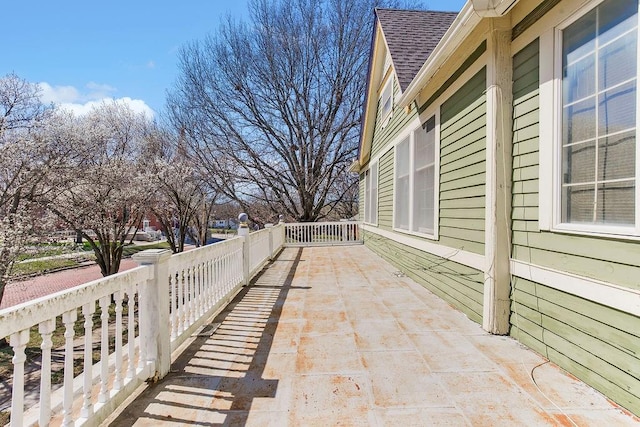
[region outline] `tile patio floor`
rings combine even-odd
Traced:
[[[323,248],[285,249],[250,287],[244,288],[228,308],[211,321],[218,330],[195,337],[176,360],[168,377],[145,389],[104,424],[114,426],[243,425],[262,426],[418,426],[431,425],[472,426],[611,426],[638,425],[640,420],[624,412],[598,393],[510,338],[488,335],[476,324],[412,280],[392,274],[397,270],[363,246]]]

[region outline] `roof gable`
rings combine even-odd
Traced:
[[[447,12],[389,9],[378,9],[375,12],[391,57],[395,73],[402,93],[406,89],[457,16],[457,12]]]

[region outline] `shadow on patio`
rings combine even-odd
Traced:
[[[561,370],[509,338],[487,335],[480,327],[412,280],[392,274],[397,270],[363,246],[286,249],[189,344],[173,364],[171,373],[158,383],[150,385],[104,423],[112,426],[177,425],[219,426],[224,425],[475,425],[635,425],[639,421],[623,412],[591,388],[565,374]]]

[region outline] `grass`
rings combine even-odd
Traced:
[[[83,246],[76,246],[75,244],[63,243],[40,243],[29,247],[26,251],[18,255],[17,261],[22,261],[30,259],[34,259],[72,253],[79,250],[86,251],[91,249]]]
[[[11,272],[11,276],[17,276],[40,275],[52,271],[67,267],[75,266],[79,263],[74,259],[54,258],[55,259],[39,260],[22,263],[18,263],[14,264]]]
[[[0,411],[0,425],[8,425],[10,420],[10,412],[8,411]]]

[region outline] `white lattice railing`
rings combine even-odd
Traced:
[[[11,417],[11,426],[58,424],[67,425],[98,424],[146,380],[154,376],[163,377],[169,370],[172,352],[214,314],[228,303],[242,286],[282,249],[284,225],[274,227],[172,256],[168,250],[147,250],[133,256],[141,267],[17,306],[0,311],[0,337],[9,337],[14,354]],[[40,377],[40,391],[37,402],[25,410],[25,377]],[[41,340],[42,363],[26,365],[26,349],[34,335]],[[62,385],[52,384],[62,374]],[[54,342],[62,342],[61,348],[54,349]]]
[[[339,245],[349,245],[362,243],[362,239],[360,230],[361,223],[352,221],[346,222],[325,222],[303,223],[289,223],[285,224],[285,246],[292,247]]]

